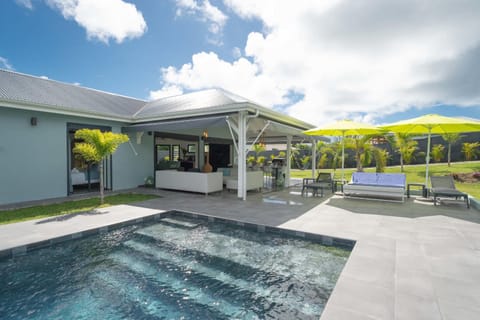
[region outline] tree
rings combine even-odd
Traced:
[[[462,146],[462,152],[464,153],[466,161],[470,161],[477,158],[478,152],[477,148],[480,147],[480,142],[476,142],[472,143],[463,143]]]
[[[370,142],[373,137],[372,135],[365,135],[363,136],[358,136],[353,138],[349,138],[345,140],[345,148],[352,149],[355,153],[355,158],[357,166],[357,172],[363,172],[363,166],[370,164],[373,157],[372,152],[373,145]]]
[[[431,152],[432,157],[435,162],[440,162],[444,156],[444,151],[445,147],[441,144],[437,144],[433,146]]]
[[[386,165],[387,167],[387,161],[389,154],[387,150],[376,147],[375,146],[372,150],[373,155],[375,160],[376,170],[377,173],[383,173],[385,170]]]
[[[127,135],[109,132],[103,132],[97,129],[81,129],[75,132],[75,138],[83,141],[75,145],[73,152],[78,154],[84,158],[87,161],[98,163],[100,178],[100,203],[104,204],[104,189],[103,166],[103,160],[114,153],[120,144],[127,142],[129,139]]]
[[[266,149],[265,145],[261,144],[255,144],[254,146],[253,144],[252,150],[254,151],[256,159],[260,154],[260,153],[264,152]]]
[[[442,137],[448,144],[448,148],[447,157],[448,165],[450,168],[451,164],[451,146],[457,143],[460,139],[461,137],[459,133],[446,133],[448,134],[443,134]]]
[[[264,166],[265,164],[266,157],[264,156],[261,156],[257,157],[257,162],[260,166]]]
[[[303,167],[301,167],[299,158],[300,156],[299,148],[299,144],[298,143],[295,147],[291,149],[291,163],[293,163],[293,166],[294,168],[303,169]]]
[[[335,173],[337,167],[341,166],[341,161],[342,147],[340,142],[335,142],[327,144],[320,140],[317,144],[317,149],[321,155],[320,159],[318,163],[319,167],[324,168],[331,167]],[[344,156],[347,158],[347,155]]]
[[[413,136],[408,134],[400,133],[395,133],[396,140],[395,144],[396,148],[400,155],[401,172],[404,172],[404,163],[409,164],[413,158],[414,153],[417,149],[417,142],[412,140]]]
[[[301,159],[302,168],[305,169],[307,169],[308,168],[310,164],[311,156],[304,155]]]

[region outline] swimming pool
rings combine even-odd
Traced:
[[[318,319],[350,253],[349,249],[322,245],[316,242],[282,234],[273,228],[259,232],[243,227],[172,214],[162,217],[158,222],[131,226],[33,251],[27,255],[7,260],[0,261],[0,314],[7,319],[245,319]]]

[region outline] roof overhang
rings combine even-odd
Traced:
[[[132,119],[128,117],[122,117],[97,113],[89,113],[81,111],[74,110],[57,106],[54,107],[49,105],[36,104],[24,102],[17,102],[5,100],[0,100],[0,107],[3,107],[13,109],[25,110],[45,113],[49,113],[63,115],[81,117],[91,118],[110,121],[126,123],[131,123]]]
[[[163,132],[180,131],[184,131],[194,129],[203,129],[209,127],[221,127],[226,125],[226,120],[227,116],[223,115],[224,116],[201,117],[193,118],[173,119],[161,121],[155,121],[135,124],[121,128],[123,132],[153,131]]]
[[[231,133],[229,129],[228,120],[235,122],[238,112],[238,107],[235,111],[229,114],[211,115],[211,114],[203,116],[178,118],[169,118],[161,120],[138,123],[123,127],[122,131],[126,133],[132,132],[147,131],[159,132],[197,136],[201,136],[204,130],[207,129],[209,133],[209,137],[225,139],[231,139]],[[272,120],[266,117],[259,112],[250,115],[247,132],[247,140],[255,139],[261,131],[264,138],[280,143],[285,142],[287,136],[294,137],[294,141],[311,141],[312,137],[303,134],[304,126],[299,127]]]

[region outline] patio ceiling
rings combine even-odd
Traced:
[[[207,129],[210,137],[214,138],[231,139],[231,136],[227,120],[232,123],[236,123],[237,115],[238,114],[234,113],[229,115],[210,116],[191,118],[186,118],[171,120],[167,120],[136,124],[129,126],[123,127],[123,132],[128,132],[151,131],[178,134],[197,136],[201,136],[204,130]],[[255,139],[262,131],[266,125],[266,127],[263,133],[264,138],[270,142],[280,143],[286,141],[286,136],[292,136],[295,141],[308,141],[312,138],[303,134],[301,128],[284,124],[258,116],[250,118],[248,123],[247,136],[247,140]]]

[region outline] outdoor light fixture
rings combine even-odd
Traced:
[[[208,133],[207,129],[205,129],[202,134],[201,140],[202,139],[203,141],[207,141],[208,137]]]
[[[36,126],[37,124],[37,117],[31,117],[30,122],[31,126]]]
[[[266,146],[265,139],[265,135],[263,132],[260,137],[259,142],[258,144],[262,147],[265,148]]]

